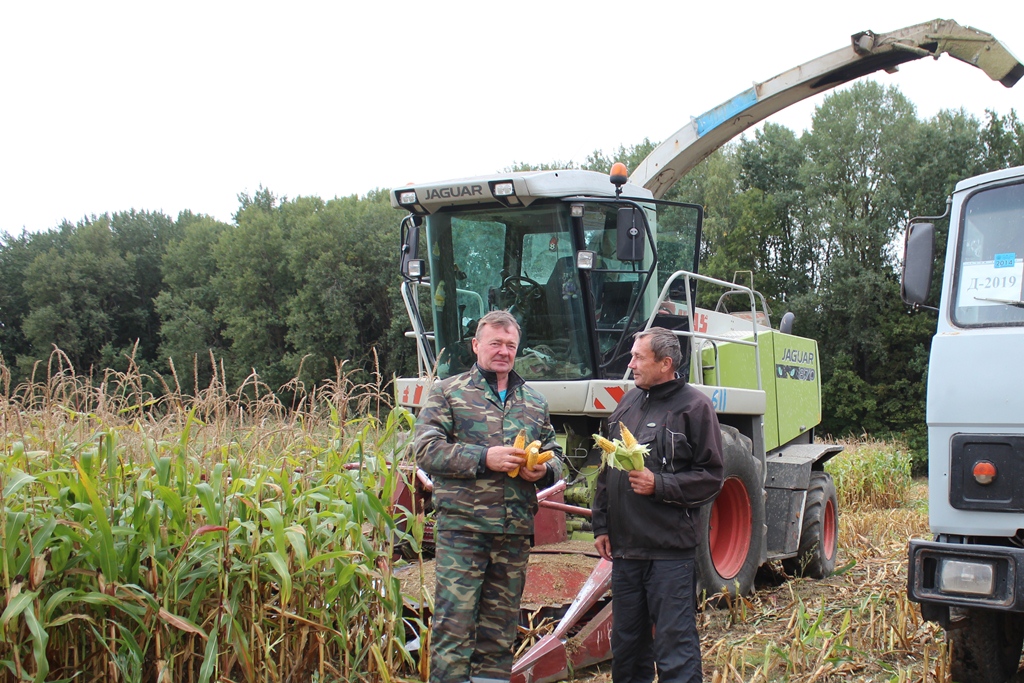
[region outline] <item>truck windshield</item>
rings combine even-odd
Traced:
[[[1019,325],[1024,324],[1024,303],[1022,299],[1024,280],[1024,184],[1019,183],[983,190],[969,197],[964,206],[955,270],[953,322],[962,327]]]

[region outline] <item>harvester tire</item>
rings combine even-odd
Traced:
[[[765,533],[764,483],[761,462],[752,455],[751,440],[731,426],[721,425],[724,468],[724,482],[722,490],[713,502],[701,508],[701,527],[704,531],[703,539],[696,549],[696,562],[698,595],[706,599],[716,594],[745,595],[752,591],[757,570],[760,565]]]
[[[838,544],[838,510],[836,489],[831,476],[824,472],[812,472],[805,502],[800,543],[797,557],[783,559],[783,569],[792,576],[802,576],[817,579],[823,579],[831,575],[835,568]]]
[[[960,683],[1001,683],[1014,679],[1018,670],[1024,638],[1024,614],[974,609],[965,609],[966,621],[958,627],[946,632],[946,637],[951,646],[951,672],[953,681]]]

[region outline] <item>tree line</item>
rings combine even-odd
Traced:
[[[133,362],[144,374],[159,374],[186,394],[205,387],[214,375],[235,387],[255,371],[273,389],[294,379],[312,384],[345,372],[380,372],[384,377],[415,372],[414,347],[403,335],[408,323],[398,292],[398,224],[402,214],[391,208],[386,190],[325,201],[317,197],[279,198],[263,187],[251,196],[242,194],[232,224],[184,211],[174,219],[159,212],[131,211],[95,216],[44,232],[0,235],[0,353],[16,384],[59,347],[79,372],[97,374],[104,368],[125,369]],[[924,395],[928,349],[935,322],[929,314],[911,312],[899,301],[900,236],[910,216],[940,214],[957,179],[1024,163],[1024,125],[1013,110],[1004,116],[990,111],[982,121],[965,112],[948,110],[924,121],[898,89],[866,81],[826,97],[813,116],[811,128],[801,134],[772,123],[716,152],[675,186],[666,198],[705,205],[702,272],[726,280],[751,281],[765,295],[776,321],[786,310],[796,313],[795,333],[818,339],[823,382],[823,432],[835,435],[900,433],[918,442],[924,434]],[[507,170],[568,166],[606,172],[619,159],[632,169],[656,145],[647,139],[609,155],[597,150],[581,164],[519,164]]]

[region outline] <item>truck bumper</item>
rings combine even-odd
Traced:
[[[1005,611],[1024,612],[1024,548],[911,540],[909,546],[908,581],[908,598],[922,604],[922,612],[926,619],[942,622],[950,607],[978,608]]]

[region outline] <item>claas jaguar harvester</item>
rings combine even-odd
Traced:
[[[823,467],[841,448],[814,442],[814,430],[821,420],[821,383],[817,342],[792,334],[792,314],[773,322],[762,296],[754,288],[698,274],[703,207],[660,199],[691,168],[737,134],[792,103],[877,70],[894,71],[900,63],[946,52],[1009,84],[1016,60],[990,35],[942,19],[887,33],[854,33],[849,45],[756,85],[688,123],[659,146],[629,175],[620,163],[607,175],[582,170],[530,171],[407,186],[391,191],[392,205],[409,211],[401,226],[402,292],[418,353],[419,375],[396,380],[398,403],[414,410],[423,404],[429,383],[468,369],[474,361],[470,343],[477,321],[491,309],[508,309],[519,321],[523,332],[515,370],[546,397],[566,455],[570,493],[585,490],[602,457],[592,438],[632,383],[627,365],[634,332],[653,325],[675,330],[684,346],[688,379],[711,399],[722,426],[726,480],[719,496],[700,511],[706,539],[697,552],[698,586],[708,595],[749,593],[759,566],[778,559],[792,573],[825,578],[835,569],[838,515],[835,486]],[[595,556],[592,541],[567,531],[567,514],[585,538],[588,500],[566,499],[565,481],[539,494],[541,507],[523,607],[548,610],[558,624],[515,663],[514,680],[543,681],[564,679],[570,670],[610,658],[611,605],[607,595],[611,565]],[[416,478],[419,491],[429,491],[430,481],[421,471]],[[696,306],[698,288],[704,300],[718,301],[712,308]]]

